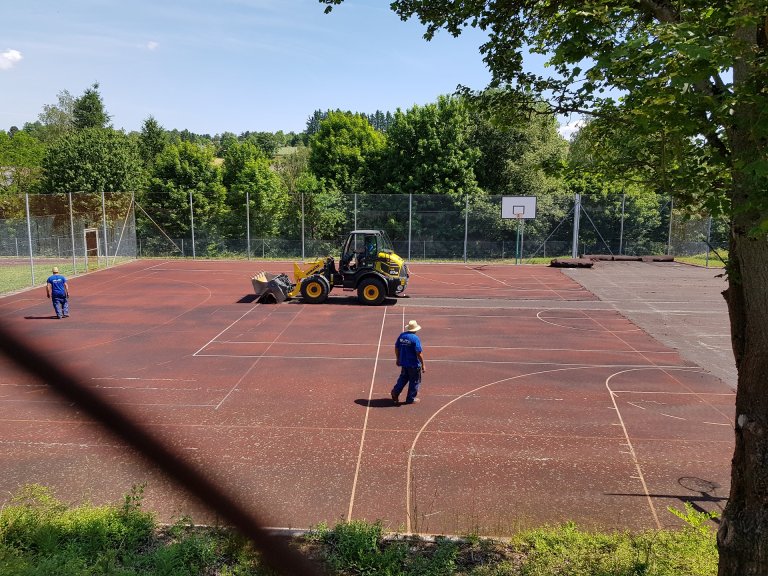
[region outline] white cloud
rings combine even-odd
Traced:
[[[568,140],[582,127],[587,123],[582,119],[574,121],[559,126],[558,130],[561,136],[567,140]]]
[[[146,47],[146,48],[151,51],[155,50],[159,47],[159,43],[155,41],[151,41],[147,42]]]
[[[23,59],[22,53],[17,50],[12,49],[8,49],[0,54],[0,70],[6,70],[10,69],[17,63]]]

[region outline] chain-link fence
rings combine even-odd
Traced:
[[[140,257],[302,259],[336,255],[347,232],[353,229],[385,229],[399,254],[408,260],[502,260],[518,262],[586,254],[701,256],[714,258],[727,249],[728,221],[707,216],[689,217],[676,209],[668,198],[624,196],[550,196],[537,198],[536,219],[504,219],[501,215],[502,196],[458,197],[432,195],[392,195],[362,194],[321,197],[301,196],[270,212],[246,196],[243,206],[226,206],[217,212],[204,197],[184,194],[169,208],[168,198],[145,194],[115,193],[4,196],[0,201],[0,292],[42,284],[54,264],[66,275],[113,264],[120,259]]]
[[[8,292],[26,287],[44,284],[55,265],[65,277],[112,265],[120,261],[136,258],[136,232],[132,195],[123,193],[82,194],[49,194],[9,196],[0,196],[0,292]]]
[[[294,214],[283,214],[277,233],[266,236],[252,222],[257,218],[243,207],[240,223],[229,221],[229,235],[220,224],[198,213],[191,197],[177,213],[143,209],[141,200],[138,207],[138,255],[144,257],[200,257],[309,258],[334,254],[348,231],[354,229],[383,229],[389,234],[398,253],[409,260],[475,260],[549,258],[579,254],[646,255],[704,255],[712,248],[727,249],[727,220],[714,220],[708,217],[689,217],[674,209],[669,198],[637,198],[626,196],[581,196],[579,203],[580,226],[574,240],[575,206],[574,196],[539,197],[536,218],[531,220],[506,220],[501,217],[501,196],[455,198],[450,196],[357,194],[326,199],[319,210],[317,200],[307,196],[293,202]],[[147,206],[156,206],[161,203],[145,195]]]

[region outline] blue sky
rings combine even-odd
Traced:
[[[422,38],[424,28],[415,19],[404,23],[391,11],[387,0],[347,0],[327,15],[318,0],[5,0],[0,7],[0,129],[36,120],[44,105],[57,103],[57,93],[67,89],[75,98],[96,81],[115,129],[140,130],[143,121],[152,114],[165,129],[187,129],[196,133],[260,131],[302,131],[314,110],[338,109],[362,112],[391,111],[434,102],[438,95],[452,93],[459,83],[480,90],[491,79],[478,50],[485,38],[482,32],[472,30],[456,39],[443,31],[429,43]]]

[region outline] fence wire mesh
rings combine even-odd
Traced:
[[[112,193],[104,194],[62,194],[5,196],[0,203],[0,267],[3,271],[0,293],[42,284],[54,264],[67,276],[110,265],[127,258],[218,258],[307,259],[336,254],[347,231],[354,229],[383,229],[388,233],[397,252],[408,260],[512,260],[518,262],[583,254],[695,256],[727,251],[728,221],[703,215],[693,217],[675,209],[667,197],[581,196],[579,204],[566,195],[538,197],[536,219],[517,220],[501,218],[502,196],[460,197],[429,195],[390,195],[362,194],[317,197],[306,195],[291,199],[289,205],[268,214],[259,199],[251,199],[247,205],[213,209],[209,198],[180,196],[171,207],[168,195]],[[574,247],[574,207],[579,206],[580,222]]]

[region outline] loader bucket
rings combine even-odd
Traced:
[[[288,293],[293,289],[293,285],[286,274],[274,274],[265,272],[261,272],[251,278],[256,297],[257,302],[262,303],[280,303],[285,301],[288,297]]]

